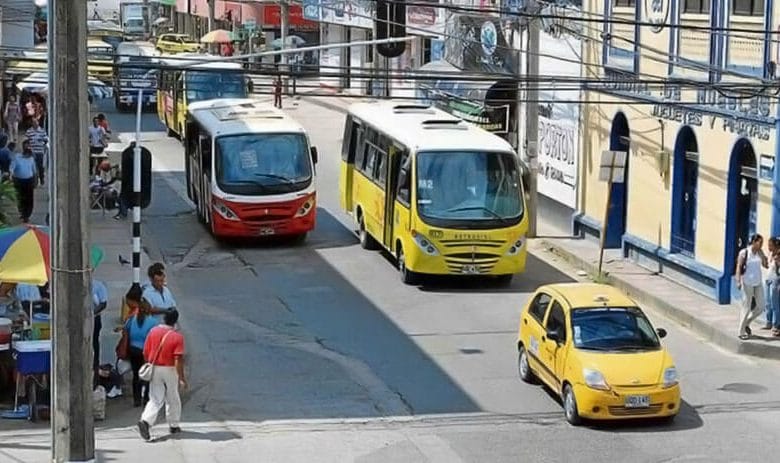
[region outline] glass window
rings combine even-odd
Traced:
[[[365,165],[363,171],[368,177],[373,179],[373,174],[376,163],[377,152],[375,146],[368,144],[366,146],[366,156]]]
[[[401,167],[399,175],[397,199],[404,204],[409,205],[411,200],[411,179],[410,162],[411,158],[407,152],[403,152],[401,160]]]
[[[495,152],[463,151],[461,152],[420,152],[417,158],[417,209],[423,221],[431,225],[444,227],[461,225],[467,222],[472,226],[483,225],[487,228],[499,226],[508,226],[519,222],[524,212],[522,196],[522,187],[519,168],[514,152]]]
[[[310,157],[306,137],[300,134],[281,134],[254,134],[223,136],[217,138],[217,181],[220,188],[227,193],[240,194],[276,194],[297,191],[306,187],[311,183],[312,173]]]
[[[731,11],[734,15],[747,16],[764,16],[764,0],[731,0]]]
[[[529,314],[542,325],[544,318],[548,306],[551,300],[551,298],[548,294],[544,293],[539,293],[534,299],[529,308]]]
[[[571,321],[573,333],[574,346],[583,349],[607,351],[656,350],[661,347],[657,336],[650,323],[639,309],[635,307],[611,307],[607,308],[584,308],[572,310]]]
[[[376,170],[373,177],[376,181],[377,180],[383,188],[387,178],[387,170],[386,166],[387,156],[384,152],[377,150],[377,155]]]
[[[637,0],[614,0],[613,2],[613,6],[616,7],[631,7],[631,8],[635,7],[636,1]]]
[[[683,5],[682,12],[688,14],[709,14],[712,0],[683,0]]]
[[[246,98],[247,94],[247,87],[244,77],[241,73],[233,72],[197,71],[188,71],[186,74],[187,97],[190,102],[200,101],[219,98]]]
[[[546,324],[546,330],[557,330],[559,334],[561,342],[565,342],[566,338],[565,315],[562,306],[556,301],[554,301],[551,307],[550,312]]]

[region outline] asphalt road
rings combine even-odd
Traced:
[[[343,114],[303,100],[288,111],[306,126],[321,155],[318,167],[318,226],[303,246],[284,243],[228,245],[215,243],[197,221],[189,204],[182,199],[183,157],[180,144],[159,133],[144,134],[154,157],[155,178],[152,207],[145,211],[144,242],[151,255],[166,260],[189,344],[193,389],[185,405],[184,426],[224,422],[246,434],[240,443],[221,447],[219,461],[244,461],[248,452],[261,452],[273,461],[430,461],[725,462],[774,460],[780,431],[780,364],[737,357],[717,349],[651,311],[650,320],[670,331],[665,343],[678,362],[685,405],[675,423],[610,424],[573,428],[565,423],[560,404],[542,388],[524,384],[517,378],[515,341],[519,310],[538,284],[570,280],[577,275],[562,263],[547,263],[530,256],[527,273],[515,279],[509,288],[498,288],[486,281],[434,280],[419,288],[403,286],[389,257],[359,248],[350,219],[338,209],[337,184]],[[108,113],[115,133],[134,131],[133,115]],[[144,116],[144,131],[162,131],[153,114]]]

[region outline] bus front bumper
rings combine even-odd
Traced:
[[[304,234],[314,229],[316,220],[316,208],[304,216],[270,221],[245,221],[227,220],[215,211],[212,212],[213,230],[215,235],[221,237],[236,237],[251,238],[256,237],[260,238],[278,236],[292,236]]]
[[[525,244],[516,254],[512,255],[497,254],[493,257],[475,258],[447,255],[427,255],[415,248],[415,252],[405,252],[406,267],[411,271],[424,274],[443,275],[481,276],[495,276],[521,273],[525,271],[527,256],[527,250]],[[479,250],[474,253],[479,255]]]

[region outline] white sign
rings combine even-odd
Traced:
[[[578,103],[581,98],[579,90],[557,90],[554,83],[540,93],[540,108],[538,132],[538,167],[537,184],[539,193],[572,209],[576,209],[577,195],[579,140],[579,122],[580,112]],[[576,37],[561,33],[561,29],[551,24],[540,33],[540,47],[545,53],[539,59],[540,75],[558,75],[578,79],[581,75],[580,67],[569,61],[581,61],[580,57],[581,41]],[[564,87],[572,87],[564,83]]]
[[[321,10],[321,20],[322,22],[362,28],[369,29],[373,29],[374,21],[375,1],[367,0],[322,0],[320,4]]]
[[[611,151],[607,150],[602,152],[599,169],[599,180],[607,182],[611,180],[612,183],[623,183],[625,175],[625,168],[627,156],[627,152],[621,151]]]
[[[668,21],[670,8],[669,9],[670,0],[644,0],[645,15],[647,22],[651,24],[651,28],[652,32],[657,33],[661,32]]]
[[[431,36],[440,37],[444,35],[446,9],[438,7],[440,0],[422,0],[414,5],[406,5],[406,19],[407,33],[411,35]],[[432,4],[427,7],[419,4],[427,1]]]

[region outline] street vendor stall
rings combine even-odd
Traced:
[[[51,276],[49,227],[22,225],[0,229],[0,307],[0,373],[5,380],[10,377],[14,390],[14,409],[0,413],[0,417],[8,419],[37,419],[37,396],[40,391],[48,391],[51,349],[49,306],[48,295],[37,293],[48,284]],[[103,258],[103,250],[93,246],[91,250],[91,262],[94,269]],[[38,290],[35,297],[24,299],[19,292],[22,287]],[[27,406],[19,406],[18,397],[27,397]],[[10,383],[4,380],[0,385]]]

